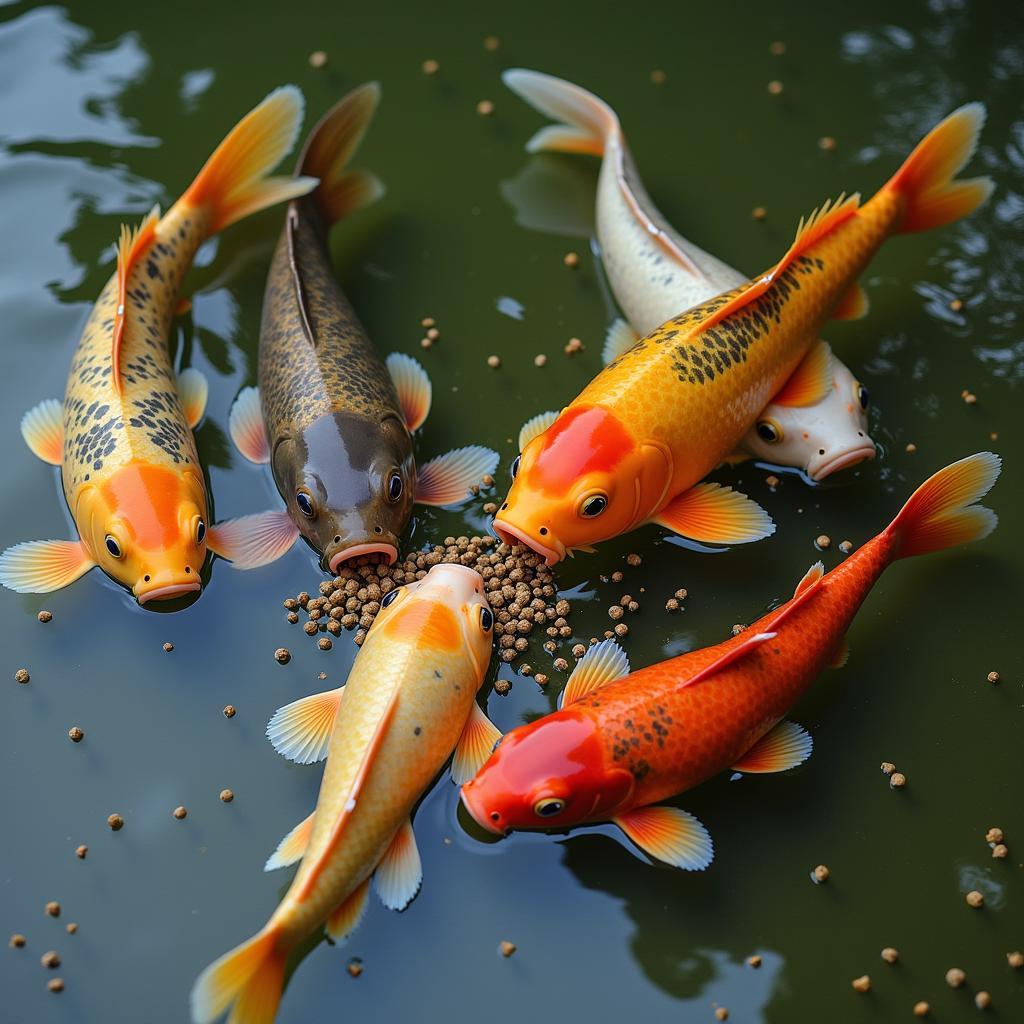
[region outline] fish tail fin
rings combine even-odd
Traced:
[[[603,155],[608,138],[619,131],[619,121],[613,110],[597,96],[577,85],[544,73],[518,68],[504,71],[502,78],[505,85],[538,111],[562,123],[543,128],[528,141],[526,148],[529,152],[549,151]]]
[[[904,199],[906,209],[898,229],[898,233],[911,233],[939,227],[968,215],[987,200],[995,186],[988,176],[959,180],[954,177],[966,164],[974,154],[986,115],[984,104],[976,102],[960,107],[929,132],[885,186],[884,190],[898,192]]]
[[[209,234],[215,234],[236,221],[259,210],[308,193],[316,182],[299,177],[273,177],[268,174],[294,146],[303,119],[304,103],[301,91],[293,85],[287,85],[272,92],[256,107],[241,119],[218,146],[179,202],[208,209],[211,214]]]
[[[360,144],[379,104],[381,87],[375,81],[357,87],[329,110],[312,131],[300,158],[298,171],[300,175],[319,179],[320,183],[313,192],[313,198],[329,224],[335,223],[355,210],[374,201],[384,193],[383,185],[375,176],[364,171],[348,171],[346,167]]]
[[[278,948],[278,933],[276,928],[267,928],[210,965],[198,978],[190,995],[192,1024],[212,1024],[230,1007],[229,1024],[273,1024],[283,988],[287,951]]]
[[[976,503],[988,493],[998,477],[1001,466],[1001,458],[990,452],[982,452],[963,459],[940,470],[917,488],[885,532],[897,539],[893,558],[903,558],[937,551],[986,537],[994,530],[998,520],[994,511]]]

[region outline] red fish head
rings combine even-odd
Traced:
[[[544,557],[549,566],[559,562],[574,549],[584,549],[624,532],[639,522],[652,494],[662,497],[668,466],[660,448],[637,442],[615,414],[601,406],[571,406],[543,433],[528,444],[513,466],[513,484],[494,521],[495,532],[508,544],[522,543]]]
[[[480,826],[498,835],[514,830],[565,828],[590,821],[606,820],[627,802],[635,784],[632,775],[624,769],[605,766],[603,748],[595,721],[572,710],[558,712],[509,732],[474,778],[462,787],[461,797],[465,807]]]

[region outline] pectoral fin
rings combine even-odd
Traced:
[[[518,437],[518,450],[522,453],[530,442],[543,433],[557,420],[559,413],[554,411],[549,411],[536,415],[525,422],[521,428]]]
[[[58,399],[49,399],[41,402],[25,413],[21,421],[21,433],[28,447],[37,457],[51,465],[61,466],[63,458],[63,405]]]
[[[810,350],[788,379],[781,389],[772,399],[772,403],[787,407],[805,407],[815,405],[824,399],[832,390],[834,378],[831,349],[824,341],[818,341]]]
[[[494,473],[499,460],[498,454],[490,449],[474,445],[454,450],[431,460],[419,469],[416,482],[415,501],[420,504],[440,506],[458,503],[467,498],[473,485],[479,485],[483,476]]]
[[[602,685],[629,674],[630,670],[628,656],[615,640],[607,639],[590,647],[575,666],[567,682],[562,695],[562,704],[563,708],[577,701]]]
[[[398,353],[392,353],[384,360],[395,387],[408,431],[414,432],[423,424],[429,414],[432,398],[432,388],[430,380],[426,372],[418,362],[410,356]]]
[[[775,526],[769,515],[752,499],[727,487],[714,483],[701,483],[679,495],[657,514],[652,521],[684,537],[700,542],[719,544],[736,544],[757,541],[773,534]]]
[[[326,757],[337,715],[344,693],[344,686],[333,690],[314,694],[291,703],[277,710],[268,724],[266,733],[276,751],[283,756],[300,764],[308,764],[320,761]]]
[[[178,376],[177,380],[179,397],[187,423],[191,429],[195,429],[204,415],[206,409],[208,396],[208,382],[205,376],[197,369],[189,367],[183,370]]]
[[[251,462],[258,464],[265,464],[270,462],[270,446],[262,414],[259,389],[255,387],[246,387],[239,393],[229,413],[229,432],[236,446],[243,456]]]
[[[786,771],[801,764],[811,755],[813,744],[812,738],[800,725],[787,721],[782,721],[760,739],[732,766],[735,771],[746,773],[770,773]]]
[[[844,636],[838,646],[832,658],[828,663],[828,667],[836,669],[844,667],[849,659],[850,651],[848,639]]]
[[[863,318],[869,312],[869,301],[866,291],[859,283],[855,282],[840,301],[831,314],[832,319],[841,320],[851,320]]]
[[[707,830],[696,817],[674,807],[652,806],[631,811],[612,819],[633,842],[648,855],[673,866],[692,871],[705,870],[711,863],[714,855],[712,840]]]
[[[474,700],[471,711],[455,750],[451,768],[452,779],[458,786],[470,780],[482,766],[490,755],[501,734]]]
[[[353,892],[330,916],[325,925],[325,932],[331,940],[337,943],[344,941],[356,928],[360,922],[365,912],[368,900],[370,879],[366,878]]]
[[[290,831],[281,841],[271,856],[266,862],[264,868],[267,872],[292,865],[304,856],[312,833],[316,813],[315,811]]]
[[[376,870],[374,878],[376,890],[383,904],[391,910],[402,911],[416,895],[422,883],[422,865],[411,823],[407,819],[393,839]]]
[[[602,359],[605,365],[610,363],[624,355],[639,340],[639,336],[623,318],[617,318],[608,328],[602,353]]]
[[[285,510],[274,510],[245,516],[218,524],[208,531],[207,546],[218,555],[231,561],[235,568],[244,570],[256,568],[271,563],[284,555],[299,537],[299,531]]]
[[[96,564],[88,554],[81,542],[49,540],[22,543],[9,548],[0,555],[0,584],[18,593],[49,593],[70,585]]]

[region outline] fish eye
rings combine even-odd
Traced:
[[[854,395],[857,402],[862,411],[867,411],[870,404],[870,393],[868,388],[863,384],[859,382],[854,382]]]
[[[492,612],[489,607],[484,606],[480,606],[480,611],[479,620],[481,629],[486,633],[490,632],[494,623],[494,617]]]
[[[112,535],[108,534],[105,538],[105,545],[107,550],[112,557],[119,559],[123,556],[122,550],[116,538]]]
[[[396,503],[401,497],[403,492],[404,486],[402,478],[399,473],[393,472],[389,478],[387,486],[387,494],[388,500],[392,503]]]
[[[602,493],[596,493],[585,497],[581,502],[579,508],[579,514],[586,518],[595,518],[604,512],[608,505],[608,497]]]
[[[300,490],[296,494],[295,500],[298,507],[302,514],[311,519],[315,517],[316,513],[315,505],[310,494],[304,490]]]
[[[391,605],[397,598],[401,588],[396,588],[386,594],[380,601],[381,608],[385,608]]]
[[[552,817],[562,812],[565,808],[565,801],[557,798],[546,797],[538,800],[534,806],[534,813],[539,817]]]
[[[196,532],[196,540],[197,544],[201,544],[204,542],[206,535],[206,526],[204,521],[200,518],[197,525]]]
[[[511,477],[514,480],[517,476],[521,461],[521,454],[517,455],[512,464],[510,469]]]
[[[775,444],[781,442],[784,436],[783,428],[774,420],[770,419],[763,419],[758,421],[755,428],[758,436],[761,440],[769,444]]]

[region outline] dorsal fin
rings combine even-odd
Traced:
[[[801,218],[793,243],[782,258],[775,266],[760,278],[751,282],[735,296],[696,326],[696,330],[701,331],[719,322],[747,305],[766,291],[782,272],[797,258],[857,212],[860,200],[859,193],[846,197],[843,193],[833,202],[826,201],[820,208],[815,209],[808,218]]]
[[[122,389],[120,366],[120,353],[126,321],[127,285],[131,271],[155,237],[156,226],[159,220],[159,206],[154,206],[141,223],[134,230],[122,223],[118,247],[116,276],[117,282],[117,296],[112,341],[112,380],[116,393],[120,394]]]
[[[804,591],[813,586],[824,576],[824,564],[819,560],[812,565],[805,574],[797,585],[794,593],[794,597],[800,596]]]
[[[680,684],[679,689],[699,683],[731,664],[735,661],[757,649],[766,642],[776,637],[778,633],[774,632],[761,632],[746,638],[741,642],[731,647],[689,679]]]
[[[299,212],[295,205],[291,204],[288,209],[285,228],[288,254],[289,267],[295,293],[296,304],[298,309],[304,333],[310,345],[314,347],[316,343],[308,313],[306,294],[304,284],[296,256],[296,232],[299,222]]]

